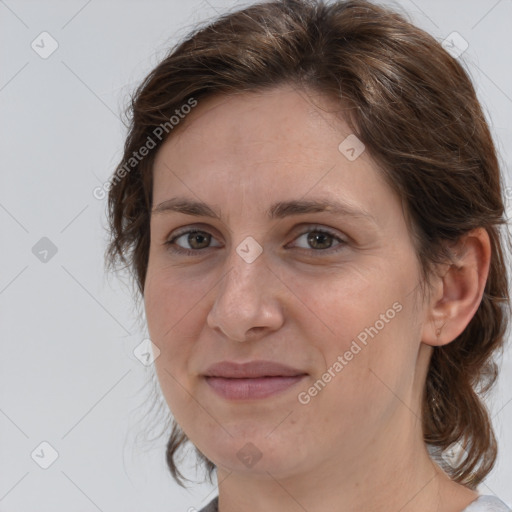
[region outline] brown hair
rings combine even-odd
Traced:
[[[434,453],[459,441],[468,454],[458,467],[445,467],[452,479],[474,490],[495,465],[497,445],[489,414],[482,400],[497,378],[497,367],[492,355],[503,347],[509,315],[509,299],[502,227],[506,226],[500,169],[490,132],[470,79],[460,63],[447,53],[435,39],[406,20],[403,16],[363,0],[340,1],[327,4],[320,0],[279,0],[257,4],[224,16],[190,34],[150,73],[135,92],[129,110],[132,117],[118,173],[150,138],[154,141],[159,126],[167,124],[166,133],[147,156],[111,184],[108,197],[110,241],[106,256],[109,268],[119,261],[128,266],[143,297],[150,242],[150,212],[152,205],[152,165],[158,148],[172,133],[169,118],[183,105],[216,94],[260,90],[287,83],[321,92],[349,106],[349,124],[380,166],[389,185],[401,196],[426,284],[436,263],[451,257],[447,246],[475,227],[485,227],[490,237],[492,254],[489,274],[481,304],[463,333],[446,346],[434,347],[426,382],[422,407],[424,440]],[[167,464],[175,480],[182,485],[183,476],[175,463],[176,452],[189,440],[175,421],[167,446]],[[195,449],[211,477],[215,465]]]

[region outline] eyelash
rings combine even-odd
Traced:
[[[328,235],[338,241],[339,245],[334,248],[322,249],[305,249],[301,248],[301,250],[309,252],[332,254],[342,250],[347,243],[347,241],[342,239],[330,231],[323,228],[312,227],[310,226],[296,236],[295,240],[306,234],[313,232]],[[189,255],[199,255],[197,254],[212,247],[208,247],[203,249],[185,249],[174,244],[176,240],[184,235],[195,233],[206,233],[213,237],[214,236],[204,230],[196,229],[189,229],[177,233],[177,234],[163,244],[168,246],[171,251],[178,254]]]

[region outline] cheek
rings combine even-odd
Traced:
[[[315,275],[287,276],[286,280],[294,285],[290,288],[296,298],[293,302],[293,319],[300,322],[300,330],[309,335],[317,333],[311,341],[324,347],[331,347],[337,351],[350,346],[350,341],[358,337],[364,342],[366,330],[377,322],[377,331],[389,330],[388,326],[395,321],[399,307],[393,304],[401,302],[406,294],[404,290],[409,286],[402,277],[394,274],[391,269],[383,269],[374,261],[364,266],[359,264],[358,268],[348,266],[330,274]],[[384,314],[384,320],[380,319]]]
[[[316,377],[329,381],[333,400],[350,402],[368,392],[386,393],[386,385],[401,387],[405,384],[399,381],[399,375],[404,373],[401,368],[414,368],[419,343],[418,318],[413,303],[414,298],[415,272],[414,266],[404,261],[393,267],[386,263],[386,269],[372,261],[372,266],[345,269],[337,275],[294,279],[293,291],[301,300],[295,302],[294,310],[289,313],[299,324],[297,328],[309,345],[315,349],[321,360]],[[329,374],[321,373],[330,370]]]
[[[156,339],[171,335],[183,322],[187,322],[189,317],[193,317],[208,287],[204,280],[189,279],[186,272],[156,264],[149,264],[145,286],[144,303],[148,327]]]
[[[198,415],[197,406],[191,398],[192,384],[189,366],[194,345],[194,341],[198,339],[202,325],[198,318],[201,305],[200,299],[204,296],[204,284],[178,279],[174,270],[172,274],[164,268],[157,269],[148,267],[148,276],[145,287],[144,302],[148,331],[151,339],[161,352],[155,360],[155,369],[161,390],[169,408],[180,425],[188,425],[188,421]]]
[[[200,320],[202,302],[205,298],[205,283],[180,277],[178,272],[163,268],[149,268],[145,287],[144,302],[148,331],[151,339],[161,352],[155,363],[157,369],[161,374],[164,369],[176,376],[186,377],[187,362],[194,343],[198,338],[204,322]]]

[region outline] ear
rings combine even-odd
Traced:
[[[422,333],[422,340],[425,344],[433,346],[441,346],[449,343],[462,333],[476,312],[481,302],[489,271],[491,252],[490,238],[485,228],[476,228],[464,236],[455,244],[451,247],[455,263],[442,265],[440,273],[432,279],[432,293],[427,307],[425,320]]]

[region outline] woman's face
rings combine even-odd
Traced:
[[[367,450],[389,449],[384,441],[419,429],[417,414],[427,363],[426,346],[420,342],[426,309],[414,300],[419,288],[419,268],[399,199],[383,180],[375,164],[348,127],[326,110],[336,107],[326,99],[284,86],[263,92],[202,100],[160,150],[155,161],[150,255],[145,288],[145,307],[150,337],[161,353],[154,362],[163,393],[174,417],[191,441],[212,461],[224,470],[288,476],[322,466],[324,461],[362,463]],[[289,371],[267,365],[210,368],[223,361],[240,364],[263,361],[287,366]]]

